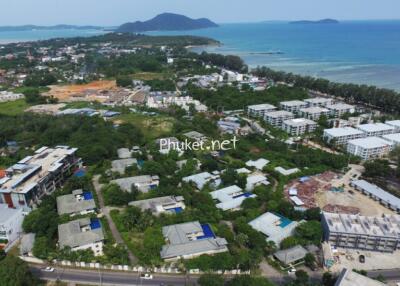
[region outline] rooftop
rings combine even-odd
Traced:
[[[321,104],[328,103],[334,101],[330,98],[318,97],[313,98],[305,99],[304,101],[308,103],[316,104],[320,104],[321,102]]]
[[[348,145],[349,144],[361,147],[362,148],[370,149],[375,148],[379,148],[392,145],[393,143],[390,142],[378,137],[366,137],[368,138],[363,138],[355,139],[348,141]]]
[[[293,100],[291,101],[286,101],[280,102],[281,105],[292,106],[297,106],[306,105],[306,102],[297,100]]]
[[[129,203],[130,206],[135,206],[140,208],[144,211],[146,210],[150,210],[154,213],[158,213],[166,210],[170,206],[174,206],[179,202],[183,204],[184,198],[181,196],[163,196],[165,197],[160,197],[143,200],[135,201]]]
[[[265,116],[271,117],[273,118],[286,117],[290,116],[294,116],[294,114],[290,112],[282,110],[278,110],[280,111],[274,111],[266,113]]]
[[[204,172],[196,174],[186,177],[182,178],[183,181],[188,183],[191,182],[195,183],[198,189],[202,189],[208,182],[210,182],[214,181],[216,186],[218,186],[220,183],[220,176],[218,175],[214,175],[207,172]]]
[[[394,130],[394,127],[383,123],[372,123],[368,124],[362,124],[356,127],[359,129],[365,132],[374,132],[387,131]]]
[[[246,166],[250,167],[254,167],[259,170],[262,170],[270,161],[266,159],[262,158],[260,158],[256,160],[250,160],[246,162]]]
[[[22,209],[20,209],[8,208],[10,207],[6,204],[0,204],[0,224],[7,222],[9,220],[16,215],[21,215],[22,217]]]
[[[59,242],[60,247],[62,248],[67,246],[73,248],[99,242],[104,240],[104,235],[102,230],[101,225],[98,219],[83,218],[63,224],[58,226]]]
[[[276,108],[276,107],[270,104],[259,104],[257,105],[252,105],[248,106],[248,109],[261,110],[277,109]]]
[[[219,209],[226,210],[234,209],[240,207],[240,206],[244,200],[248,198],[253,198],[257,196],[248,192],[243,192],[243,190],[239,187],[235,185],[233,185],[210,193],[210,194],[214,200],[215,199],[221,202],[216,205]]]
[[[288,265],[294,262],[304,259],[304,258],[308,252],[306,249],[299,245],[298,245],[291,248],[283,250],[278,251],[274,253],[274,257],[275,257],[281,262],[285,265]]]
[[[115,160],[111,162],[112,168],[110,169],[114,172],[119,172],[120,174],[124,174],[127,167],[130,167],[138,163],[136,158],[127,158],[125,159],[121,159]]]
[[[390,134],[382,136],[382,138],[391,142],[398,144],[400,144],[400,133],[396,133],[394,134]]]
[[[325,113],[329,112],[329,109],[320,107],[309,107],[307,108],[302,108],[301,107],[300,112],[305,113],[314,114],[321,113]]]
[[[304,118],[296,118],[294,119],[286,120],[285,119],[284,124],[291,126],[300,126],[309,125],[313,125],[317,124],[317,123],[311,120]]]
[[[335,284],[335,286],[354,286],[358,285],[367,286],[385,286],[386,284],[357,273],[349,269],[344,268],[338,278]]]
[[[341,128],[337,128],[325,129],[324,132],[329,135],[333,137],[351,136],[354,135],[361,135],[365,133],[363,131],[350,127],[345,127]]]
[[[341,110],[354,109],[354,107],[355,106],[344,103],[336,103],[338,104],[334,104],[326,106],[328,109],[337,110]]]
[[[76,190],[71,194],[65,195],[57,197],[57,209],[59,215],[68,214],[81,213],[79,212],[86,211],[96,209],[96,205],[91,192],[84,192],[81,190]]]
[[[398,128],[400,128],[400,120],[395,120],[391,121],[386,121],[385,124]]]

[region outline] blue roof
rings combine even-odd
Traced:
[[[86,172],[87,171],[83,169],[79,169],[74,172],[74,176],[80,178],[85,176]]]

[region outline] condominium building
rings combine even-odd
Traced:
[[[330,110],[326,108],[318,107],[306,107],[308,108],[304,108],[300,109],[300,114],[301,116],[311,120],[318,120],[321,116],[325,115],[323,116],[329,117],[330,113]]]
[[[337,145],[346,145],[349,140],[352,140],[365,137],[365,133],[360,130],[350,127],[345,127],[341,128],[337,128],[325,129],[324,132],[323,137],[325,141],[329,143],[333,143]]]
[[[394,134],[390,134],[382,136],[383,139],[388,141],[392,143],[395,146],[399,146],[400,144],[400,133],[396,133]]]
[[[32,156],[27,157],[5,170],[6,176],[0,179],[0,203],[8,204],[10,207],[30,209],[30,207],[37,203],[43,196],[52,193],[56,188],[61,186],[64,181],[72,174],[74,170],[80,167],[82,163],[81,159],[76,156],[77,148],[71,148],[67,146],[58,146],[54,148],[43,147],[34,152]]]
[[[392,121],[386,121],[385,124],[390,126],[394,127],[396,133],[399,132],[400,132],[400,120],[394,120]]]
[[[309,107],[325,107],[333,104],[333,99],[329,98],[321,97],[317,97],[313,98],[305,99],[304,102],[306,102],[308,108]]]
[[[372,123],[368,124],[362,124],[357,127],[357,128],[365,133],[368,137],[371,136],[375,136],[379,137],[384,135],[391,134],[395,133],[395,127],[382,123]]]
[[[399,248],[400,237],[398,235],[400,232],[400,215],[385,215],[373,217],[345,214],[329,213],[323,212],[322,217],[322,223],[324,234],[324,240],[328,242],[335,247],[358,249],[383,252],[393,252]]]
[[[22,223],[24,219],[24,214],[22,208],[17,209],[11,208],[6,204],[0,204],[0,240],[5,241],[12,243],[19,238],[22,232]]]
[[[328,105],[325,107],[330,110],[330,115],[331,115],[337,118],[342,116],[345,114],[353,114],[355,111],[355,107],[352,105],[347,104],[343,103],[336,103],[338,104]]]
[[[275,106],[268,104],[260,104],[256,105],[252,105],[247,107],[249,117],[250,116],[257,117],[261,117],[264,118],[265,114],[269,112],[273,111],[277,108]]]
[[[378,137],[369,137],[365,138],[361,138],[348,141],[347,148],[347,152],[353,155],[358,156],[365,160],[376,158],[380,158],[386,155],[391,151],[393,147],[393,143],[390,142]]]
[[[275,127],[281,127],[282,125],[283,121],[291,119],[295,119],[293,118],[295,117],[293,113],[288,111],[284,111],[280,110],[282,111],[277,111],[269,112],[265,114],[264,119],[267,123]]]
[[[286,111],[291,112],[296,114],[301,110],[299,109],[305,108],[307,107],[307,103],[303,101],[295,100],[291,101],[288,101],[280,102],[280,108]]]
[[[313,132],[317,127],[317,123],[311,120],[303,118],[294,118],[296,119],[285,120],[282,125],[282,129],[291,135],[296,136],[298,136],[307,133]]]

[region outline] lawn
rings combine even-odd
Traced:
[[[8,102],[0,103],[0,114],[3,115],[7,115],[12,116],[20,114],[24,112],[24,110],[28,108],[29,106],[25,101],[24,99],[19,99],[21,100],[12,101]]]
[[[163,115],[150,116],[136,113],[131,113],[127,114],[123,114],[113,119],[118,122],[122,121],[123,122],[130,123],[139,128],[143,133],[147,140],[151,140],[156,139],[160,137],[169,135],[172,129],[175,119],[171,117]]]

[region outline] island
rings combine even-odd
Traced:
[[[152,19],[145,21],[139,21],[128,23],[123,24],[115,30],[118,32],[126,32],[137,33],[149,31],[165,31],[190,30],[201,29],[205,28],[218,27],[218,25],[207,18],[193,19],[186,16],[177,14],[169,13],[164,13],[158,15]]]
[[[337,24],[341,23],[337,20],[333,19],[323,19],[321,20],[314,21],[308,20],[304,20],[288,22],[291,24]]]
[[[84,26],[73,25],[59,24],[60,25],[46,26],[31,25],[13,26],[0,26],[0,32],[13,32],[24,31],[43,30],[70,30],[68,29],[75,30],[101,30],[105,29],[104,27],[88,25]]]

